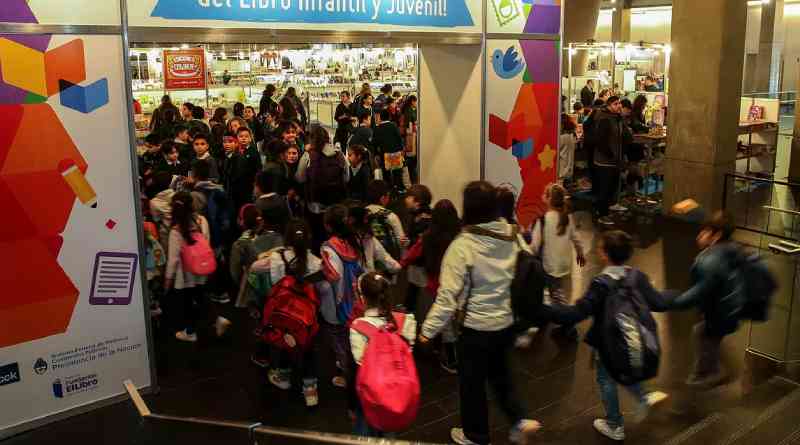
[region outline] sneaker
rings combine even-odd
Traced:
[[[317,406],[319,402],[318,390],[316,382],[309,384],[304,384],[303,389],[303,394],[305,401],[307,407],[313,407]]]
[[[644,401],[639,404],[633,417],[634,422],[638,423],[644,421],[648,416],[652,408],[664,401],[669,397],[666,393],[659,391],[654,391],[646,394],[644,397]]]
[[[342,388],[346,388],[347,384],[346,379],[342,376],[336,376],[332,379],[332,383],[335,387]]]
[[[215,294],[210,297],[210,300],[215,303],[222,304],[226,304],[230,302],[230,300],[229,296],[225,293],[223,294],[217,295]]]
[[[454,343],[444,343],[443,346],[442,357],[441,355],[440,364],[441,368],[447,373],[455,376],[458,372],[458,362],[457,357],[456,348]]]
[[[727,376],[723,371],[720,371],[715,374],[706,376],[700,376],[693,374],[686,380],[686,385],[692,388],[698,389],[709,390],[717,387],[725,383]]]
[[[624,426],[620,425],[612,428],[605,419],[596,419],[593,424],[594,428],[601,434],[609,438],[616,441],[622,441],[625,439],[625,435]]]
[[[224,317],[218,316],[215,322],[214,326],[217,337],[222,337],[230,326],[231,326],[232,322]]]
[[[614,212],[624,212],[628,210],[628,208],[624,206],[619,203],[618,203],[609,207],[609,211],[610,210]]]
[[[264,369],[269,368],[270,363],[268,359],[260,357],[255,354],[253,354],[250,358],[251,363],[257,366],[257,367],[264,368]]]
[[[268,378],[271,383],[278,388],[282,390],[287,390],[291,389],[291,382],[289,376],[289,371],[281,369],[273,369],[268,372]]]
[[[527,333],[525,333],[516,337],[515,342],[515,347],[519,349],[525,349],[529,348],[533,340],[533,336]]]
[[[509,437],[510,442],[520,445],[526,445],[533,435],[541,429],[541,425],[538,421],[527,419],[520,420],[511,430]]]
[[[179,341],[189,342],[193,343],[197,341],[197,337],[196,333],[190,334],[187,333],[186,330],[182,330],[184,331],[178,331],[175,335],[176,339],[181,340]]]
[[[616,224],[615,223],[613,219],[612,220],[609,216],[606,216],[598,218],[597,222],[602,225],[608,226]]]
[[[473,442],[466,437],[464,433],[462,428],[451,428],[451,438],[455,444],[460,445],[478,445],[477,443]]]

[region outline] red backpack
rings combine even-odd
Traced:
[[[204,237],[202,233],[196,231],[191,233],[194,244],[183,243],[180,252],[183,270],[197,276],[208,276],[215,272],[217,265],[214,252],[210,245],[209,241]]]
[[[286,275],[273,285],[267,298],[263,313],[262,324],[262,337],[265,342],[281,349],[290,350],[297,348],[304,350],[311,346],[314,337],[319,329],[317,313],[320,302],[313,284],[307,281],[300,282],[293,275]],[[294,340],[293,344],[287,343],[287,336],[291,336]],[[288,262],[285,270],[289,270]]]
[[[400,335],[405,319],[405,314],[393,313],[397,328],[389,324],[379,328],[363,320],[356,320],[351,327],[369,339],[357,377],[356,388],[365,417],[369,425],[383,432],[398,432],[407,429],[416,418],[420,399],[420,384],[410,346]]]

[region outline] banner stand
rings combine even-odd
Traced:
[[[131,180],[133,184],[136,238],[138,250],[138,279],[142,292],[143,321],[145,325],[146,341],[150,384],[137,388],[144,394],[156,393],[158,388],[152,328],[150,318],[150,298],[146,281],[145,250],[142,221],[143,216],[139,203],[140,190],[138,182],[138,175],[132,91],[132,82],[128,58],[129,50],[127,10],[127,0],[119,0],[120,14],[120,26],[96,25],[42,25],[34,23],[0,23],[0,34],[15,35],[38,35],[47,34],[55,36],[74,35],[119,36],[122,41],[122,63],[124,73],[125,105],[128,133],[128,144],[131,158],[130,167]],[[70,408],[53,414],[40,417],[0,430],[0,441],[36,428],[60,421],[98,409],[126,401],[129,397],[121,380],[103,380],[103,385],[118,393],[109,397]],[[130,286],[134,289],[135,279]],[[80,295],[86,290],[82,289]]]

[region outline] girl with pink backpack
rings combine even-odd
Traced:
[[[165,277],[165,289],[169,291],[174,289],[173,296],[183,306],[182,323],[184,329],[174,334],[178,340],[188,342],[197,342],[196,326],[197,322],[205,319],[208,313],[207,306],[203,300],[202,286],[206,283],[207,277],[217,268],[208,239],[210,234],[208,222],[203,216],[195,213],[191,194],[187,192],[178,192],[171,198],[172,224],[168,239],[167,267]],[[230,325],[230,321],[222,317],[217,317],[214,324],[217,336],[221,336]]]
[[[388,433],[400,432],[408,428],[415,419],[418,411],[420,395],[419,380],[411,351],[415,338],[417,325],[413,314],[393,313],[388,293],[391,286],[390,281],[379,273],[370,272],[359,276],[357,287],[365,306],[364,316],[353,321],[349,332],[352,357],[355,366],[351,366],[348,385],[348,413],[354,424],[354,433],[362,436],[381,437]]]

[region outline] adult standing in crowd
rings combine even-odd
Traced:
[[[401,134],[404,140],[405,156],[411,182],[416,184],[418,180],[417,160],[418,158],[417,147],[417,122],[418,118],[417,111],[417,96],[411,95],[407,97],[402,106],[400,123]]]
[[[599,223],[607,225],[614,223],[609,218],[609,207],[615,202],[619,188],[622,157],[625,134],[626,129],[621,114],[621,102],[618,97],[613,96],[608,99],[605,107],[596,111],[595,126],[595,135],[594,172],[593,189],[595,197],[595,211]]]
[[[262,94],[259,106],[259,116],[263,116],[269,113],[277,112],[278,108],[278,104],[273,98],[276,91],[276,87],[272,84],[268,84]]]
[[[308,119],[306,110],[300,97],[297,95],[295,87],[289,87],[286,92],[285,98],[290,100],[296,112],[299,117],[299,122],[304,129],[308,123]]]
[[[157,132],[164,124],[164,115],[167,110],[172,110],[173,123],[176,118],[179,114],[178,108],[173,104],[169,95],[163,95],[161,101],[161,105],[153,111],[150,123],[150,132]]]
[[[581,91],[581,103],[587,108],[592,106],[595,100],[594,83],[592,79],[588,79],[586,84]]]
[[[510,439],[513,443],[526,443],[528,438],[540,428],[540,423],[525,418],[525,411],[512,380],[509,357],[514,341],[510,288],[519,249],[530,249],[513,226],[498,216],[497,195],[496,188],[486,181],[476,181],[467,185],[463,194],[463,222],[465,226],[473,226],[487,235],[479,235],[468,230],[459,235],[448,248],[441,265],[440,282],[435,302],[423,325],[419,340],[421,344],[427,344],[449,324],[459,308],[463,308],[463,322],[458,340],[460,404],[462,428],[452,428],[451,439],[457,444],[465,445],[478,444],[485,445],[490,443],[489,413],[486,387],[487,383],[493,388],[497,402],[512,424]]]
[[[340,95],[341,100],[335,111],[334,118],[337,123],[337,127],[334,138],[334,144],[339,143],[344,150],[347,146],[347,142],[354,127],[355,107],[351,100],[350,92],[346,91],[342,91]]]
[[[375,114],[377,121],[373,134],[372,141],[378,161],[382,165],[384,178],[392,187],[395,191],[399,191],[404,188],[402,177],[404,164],[403,151],[403,140],[399,129],[390,119],[390,115],[389,110],[385,109]]]

